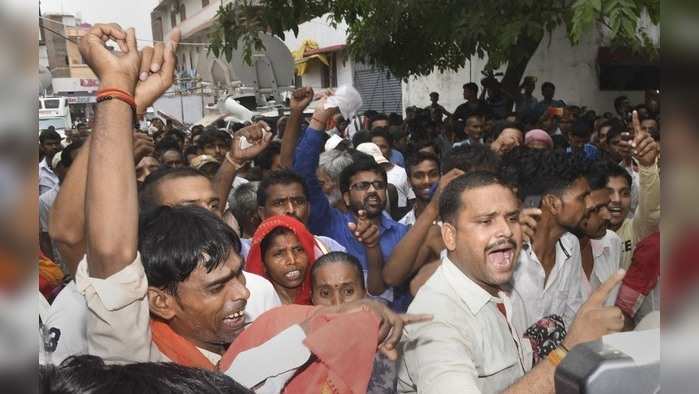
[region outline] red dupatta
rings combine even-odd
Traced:
[[[294,304],[307,305],[311,304],[311,278],[310,274],[312,265],[315,261],[314,244],[314,239],[311,233],[306,229],[305,225],[293,217],[285,215],[281,215],[268,218],[261,223],[255,232],[252,239],[250,250],[246,263],[245,271],[260,275],[272,281],[262,260],[261,243],[272,231],[279,227],[284,227],[290,230],[296,235],[308,258],[309,263],[304,275],[304,280],[298,293],[294,300]]]

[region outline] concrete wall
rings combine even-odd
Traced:
[[[586,36],[578,46],[571,46],[564,27],[558,27],[550,37],[545,37],[529,63],[524,75],[532,75],[538,78],[537,87],[534,93],[535,97],[541,99],[540,84],[545,81],[552,81],[556,86],[556,98],[562,99],[568,104],[584,105],[599,112],[609,111],[614,113],[613,102],[614,98],[622,94],[627,95],[633,104],[643,102],[643,91],[599,91],[596,64],[597,51],[603,40],[598,33],[593,32]],[[452,111],[462,102],[462,84],[469,82],[479,83],[482,78],[481,72],[487,60],[474,57],[460,71],[441,74],[437,72],[425,77],[411,78],[407,83],[403,83],[403,100],[404,108],[411,105],[424,106],[429,104],[429,92],[434,90],[440,92],[440,102],[447,110]]]

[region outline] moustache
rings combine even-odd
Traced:
[[[487,253],[494,250],[500,249],[504,247],[508,246],[512,248],[516,248],[517,246],[516,242],[510,238],[506,238],[508,239],[504,239],[486,247],[485,252]]]

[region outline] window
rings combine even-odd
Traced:
[[[334,52],[326,55],[330,64],[327,67],[325,64],[319,63],[321,67],[321,88],[337,87],[337,74],[336,53]]]
[[[173,28],[177,26],[177,12],[173,11],[170,16],[171,23],[171,27]]]
[[[163,28],[162,17],[158,17],[152,21],[152,27],[153,39],[156,41],[163,41]]]
[[[203,8],[209,5],[209,0],[202,0],[202,8]]]

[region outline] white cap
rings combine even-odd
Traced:
[[[356,149],[361,152],[369,155],[373,157],[377,164],[382,164],[389,162],[382,153],[379,147],[375,143],[371,142],[365,142],[358,145]]]
[[[326,152],[335,149],[338,145],[340,143],[343,141],[343,138],[335,134],[333,134],[326,142],[324,147]]]

